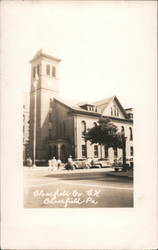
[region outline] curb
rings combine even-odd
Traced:
[[[127,178],[132,179],[133,179],[133,176],[123,175],[119,175],[111,173],[107,173],[108,176],[119,177]]]

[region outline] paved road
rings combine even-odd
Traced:
[[[24,169],[24,208],[84,208],[124,207],[133,207],[133,182],[131,179],[123,177],[116,177],[108,176],[107,174],[110,170],[104,169],[75,171],[71,171],[52,173],[47,170],[42,170]]]

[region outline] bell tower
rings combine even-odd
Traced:
[[[32,159],[36,155],[35,159],[43,159],[45,158],[43,145],[46,137],[48,133],[49,127],[50,100],[53,101],[53,98],[59,96],[59,65],[60,59],[47,54],[42,51],[44,50],[39,50],[30,62],[31,64],[31,77],[30,100],[30,143],[32,155]],[[36,148],[34,153],[34,147]]]

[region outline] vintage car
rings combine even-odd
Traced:
[[[99,159],[95,158],[97,159],[94,158],[91,162],[91,167],[97,167],[101,168],[106,167],[111,167],[112,165],[112,163],[107,159],[101,158]]]
[[[133,169],[133,157],[127,157],[126,160],[126,164],[127,165],[123,166],[123,157],[118,158],[120,159],[115,159],[113,165],[112,163],[112,167],[113,167],[115,171],[120,171]]]
[[[72,164],[70,165],[67,163],[65,166],[66,169],[86,169],[90,168],[91,164],[89,158],[85,159],[87,158],[77,158],[72,160]]]

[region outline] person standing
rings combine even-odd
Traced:
[[[51,162],[52,168],[52,170],[56,170],[57,168],[57,162],[54,156]]]
[[[61,160],[59,159],[57,161],[57,165],[59,171],[61,164]]]
[[[50,158],[48,161],[48,166],[49,164],[48,170],[51,171],[52,167],[52,160]]]
[[[73,162],[71,154],[68,159],[68,169],[73,170]]]

